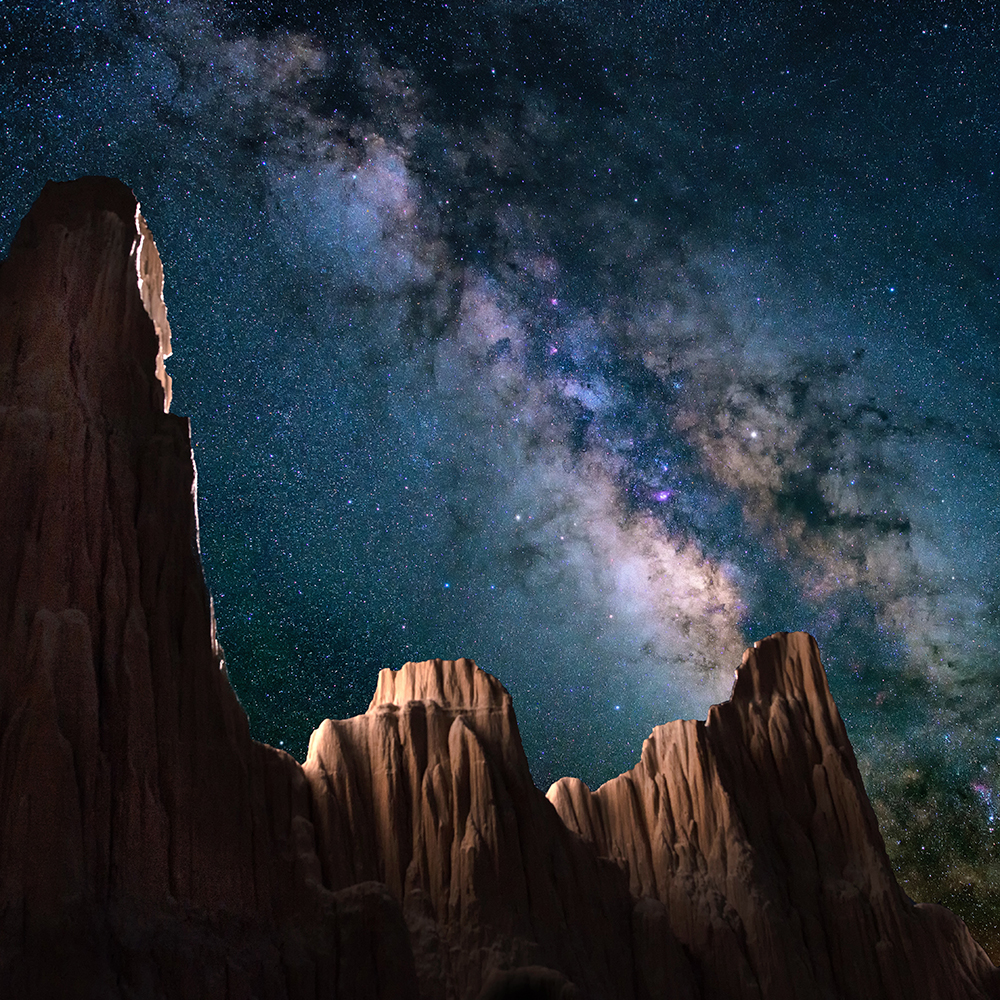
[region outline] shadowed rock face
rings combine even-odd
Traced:
[[[707,722],[674,722],[654,730],[635,769],[592,792],[578,780],[562,779],[544,796],[531,782],[508,692],[469,660],[433,660],[382,673],[369,711],[354,719],[324,722],[313,735],[306,765],[250,739],[246,719],[227,681],[198,555],[194,468],[186,420],[169,414],[169,338],[159,258],[131,191],[113,180],[90,178],[47,187],[23,223],[0,278],[0,996],[297,1000],[312,998],[785,998],[1000,998],[997,972],[957,919],[941,908],[911,904],[896,885],[813,639],[802,634],[772,636],[746,653],[729,702],[712,708]]]
[[[160,260],[131,191],[115,180],[88,178],[47,187],[23,223],[0,271],[0,916],[0,996],[197,996],[288,995],[285,982],[299,976],[321,995],[338,973],[337,933],[357,937],[362,920],[335,922],[336,901],[308,879],[317,867],[311,838],[309,789],[299,765],[285,753],[251,742],[246,718],[226,678],[198,553],[194,468],[187,420],[167,413],[170,387],[162,366],[169,344]],[[377,896],[355,909],[394,909],[396,937],[406,938],[397,902]],[[312,951],[288,936],[303,923],[326,933]]]

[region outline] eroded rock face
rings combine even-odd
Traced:
[[[24,221],[0,270],[0,858],[0,996],[202,996],[201,977],[209,996],[240,996],[240,981],[282,997],[281,927],[305,914],[320,928],[333,910],[307,884],[312,849],[308,784],[293,758],[250,741],[247,722],[226,677],[198,552],[194,468],[187,420],[168,414],[169,386],[162,364],[170,345],[158,254],[130,190],[114,180],[91,178],[47,186]],[[239,939],[259,941],[260,947],[243,959]],[[299,964],[322,964],[324,955],[304,956]]]
[[[320,725],[303,767],[283,752],[255,743],[225,674],[198,554],[194,469],[187,422],[171,414],[163,359],[170,349],[159,258],[132,193],[116,181],[89,178],[44,189],[0,268],[0,994],[19,998],[461,1000],[537,997],[621,1000],[817,997],[859,998],[1000,998],[995,970],[958,920],[942,908],[913,906],[896,886],[813,640],[801,634],[773,636],[747,653],[730,701],[711,710],[707,723],[674,722],[654,731],[636,768],[594,792],[565,778],[543,796],[530,779],[509,694],[470,660],[433,660],[383,672],[366,715]]]
[[[530,777],[508,691],[469,660],[434,660],[381,671],[375,696],[366,715],[343,721],[325,721],[313,735],[304,769],[312,789],[317,836],[323,845],[324,882],[334,888],[368,878],[383,881],[403,903],[424,996],[475,997],[491,975],[507,968],[534,965],[559,969],[591,997],[635,996],[630,925],[632,902],[621,870],[600,859],[567,830]]]
[[[707,722],[679,721],[658,727],[645,742],[639,765],[592,793],[581,781],[564,777],[547,792],[567,825],[628,873],[632,894],[662,902],[673,930],[703,974],[706,995],[738,998],[851,997],[964,997],[997,995],[996,971],[959,920],[941,907],[914,906],[897,885],[843,724],[829,690],[815,641],[805,633],[773,635],[745,653],[729,702],[711,707]]]

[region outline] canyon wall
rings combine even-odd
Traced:
[[[814,641],[802,633],[772,636],[746,652],[729,701],[711,709],[707,722],[672,722],[654,730],[635,769],[592,792],[576,779],[561,779],[544,796],[531,781],[509,693],[470,660],[433,660],[382,673],[370,709],[355,719],[324,722],[313,735],[306,764],[250,739],[246,718],[227,680],[198,552],[195,475],[187,421],[169,413],[170,384],[163,363],[171,348],[159,256],[132,193],[115,180],[88,178],[47,187],[22,224],[0,277],[0,997],[310,1000],[314,998],[755,998],[999,998],[998,973],[958,919],[942,908],[912,903],[897,887]]]

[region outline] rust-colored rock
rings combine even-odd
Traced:
[[[329,995],[321,965],[337,954],[334,940],[282,959],[283,940],[304,920],[336,928],[336,900],[325,899],[309,876],[315,873],[308,786],[296,761],[281,752],[251,742],[246,719],[227,680],[198,556],[194,468],[187,420],[168,413],[169,387],[162,361],[170,346],[159,257],[131,191],[115,180],[88,178],[67,184],[48,184],[24,222],[0,271],[0,855],[0,996],[285,996],[286,967],[298,967],[315,989],[295,996]]]
[[[959,919],[940,907],[912,904],[897,885],[841,719],[829,690],[815,641],[805,633],[781,634],[759,642],[744,654],[729,702],[711,707],[707,722],[677,721],[658,727],[644,743],[640,764],[592,793],[578,779],[562,778],[547,792],[566,824],[628,873],[632,895],[662,902],[674,932],[701,971],[706,995],[739,998],[956,998],[997,996],[997,972]]]
[[[306,765],[250,739],[246,719],[228,683],[198,555],[194,470],[187,421],[169,414],[169,338],[159,258],[131,191],[113,180],[88,178],[46,188],[24,222],[0,274],[0,997],[201,1000],[497,1000],[516,997],[609,1000],[786,998],[979,1000],[1000,997],[996,971],[957,919],[943,909],[910,904],[894,880],[813,640],[801,634],[773,636],[747,653],[730,701],[711,710],[707,723],[673,722],[654,731],[636,768],[593,793],[573,778],[556,783],[545,798],[530,779],[509,694],[470,660],[433,660],[383,672],[366,715],[323,723],[313,735]]]
[[[475,997],[495,972],[537,964],[561,970],[590,997],[635,996],[630,926],[632,903],[623,874],[571,835],[532,781],[523,752],[510,697],[501,684],[469,660],[434,660],[382,671],[369,712],[354,719],[324,722],[313,735],[304,769],[313,791],[317,838],[332,849],[323,851],[324,881],[333,888],[369,878],[383,881],[401,901],[412,936],[424,996]]]

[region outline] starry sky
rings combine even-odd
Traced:
[[[583,0],[304,4],[208,0],[11,2],[0,7],[0,253],[45,181],[99,172],[120,177],[135,189],[164,260],[173,342],[174,411],[191,417],[198,469],[202,554],[231,678],[257,737],[303,757],[309,733],[321,720],[365,711],[380,667],[436,656],[472,656],[511,690],[536,784],[574,773],[594,786],[632,766],[651,727],[725,699],[744,646],[779,629],[814,633],[901,882],[912,898],[944,902],[962,915],[996,961],[1000,953],[1000,399],[1000,175],[998,28],[994,4],[627,2]]]

